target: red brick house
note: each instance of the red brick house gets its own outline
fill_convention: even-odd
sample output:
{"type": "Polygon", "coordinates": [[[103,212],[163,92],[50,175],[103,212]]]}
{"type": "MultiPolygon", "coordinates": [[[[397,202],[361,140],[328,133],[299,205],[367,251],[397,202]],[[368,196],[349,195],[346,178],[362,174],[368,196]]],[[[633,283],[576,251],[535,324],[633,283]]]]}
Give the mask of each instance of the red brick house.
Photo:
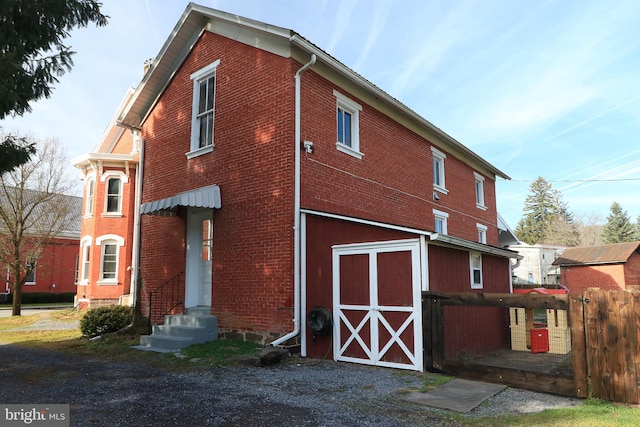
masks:
{"type": "Polygon", "coordinates": [[[561,284],[567,287],[571,294],[581,294],[588,288],[600,288],[606,290],[620,289],[625,290],[640,290],[640,241],[587,247],[567,248],[564,253],[554,261],[553,265],[560,266],[561,284]]]}
{"type": "Polygon", "coordinates": [[[130,90],[126,95],[116,115],[112,120],[100,141],[93,151],[72,159],[72,164],[79,170],[84,182],[84,196],[83,201],[76,304],[82,308],[124,303],[131,305],[130,288],[131,284],[133,243],[134,229],[136,225],[136,187],[138,168],[139,151],[138,138],[131,132],[116,125],[117,114],[123,109],[134,91],[130,90]]]}
{"type": "MultiPolygon", "coordinates": [[[[495,177],[509,178],[497,168],[292,30],[190,4],[118,117],[117,125],[130,131],[138,150],[140,186],[132,200],[140,199],[140,225],[131,238],[132,262],[133,292],[139,287],[142,307],[154,323],[168,312],[192,314],[195,310],[216,316],[221,335],[236,335],[274,345],[299,343],[303,356],[324,357],[331,351],[335,360],[422,370],[422,344],[421,291],[509,292],[511,288],[510,262],[517,254],[500,246],[495,191],[495,177]]],[[[167,334],[167,330],[157,326],[153,335],[167,334]]],[[[149,339],[143,345],[161,345],[149,339]]]]}

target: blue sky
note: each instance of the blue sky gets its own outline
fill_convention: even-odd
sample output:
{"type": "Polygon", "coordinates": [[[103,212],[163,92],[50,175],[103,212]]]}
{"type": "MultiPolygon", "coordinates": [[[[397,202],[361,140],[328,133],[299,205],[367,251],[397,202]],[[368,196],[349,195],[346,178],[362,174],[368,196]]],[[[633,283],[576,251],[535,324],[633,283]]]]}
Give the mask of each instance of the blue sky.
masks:
{"type": "MultiPolygon", "coordinates": [[[[513,179],[496,183],[498,210],[513,228],[522,216],[523,205],[531,182],[541,175],[564,194],[564,200],[578,217],[598,216],[605,222],[611,202],[618,201],[634,223],[640,212],[640,4],[637,0],[608,2],[583,0],[544,1],[460,0],[307,0],[202,0],[197,3],[296,31],[485,158],[513,179]]],[[[68,42],[76,52],[74,70],[62,77],[51,98],[33,104],[33,113],[0,122],[5,131],[31,132],[37,138],[57,137],[67,148],[70,158],[93,150],[128,88],[140,82],[144,60],[155,57],[188,3],[180,0],[103,0],[103,11],[111,17],[107,27],[75,30],[68,42]]]]}

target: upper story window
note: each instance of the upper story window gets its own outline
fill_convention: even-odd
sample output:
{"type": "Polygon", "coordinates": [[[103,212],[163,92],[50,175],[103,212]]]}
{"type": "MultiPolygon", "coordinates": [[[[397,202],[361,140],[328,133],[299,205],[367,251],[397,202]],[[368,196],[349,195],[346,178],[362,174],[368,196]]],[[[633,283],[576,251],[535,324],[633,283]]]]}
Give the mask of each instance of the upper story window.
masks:
{"type": "Polygon", "coordinates": [[[106,187],[107,188],[106,197],[106,207],[105,211],[108,213],[121,213],[122,189],[122,183],[120,178],[113,177],[108,179],[106,187]]]}
{"type": "Polygon", "coordinates": [[[476,225],[478,233],[478,242],[481,243],[486,244],[487,242],[487,226],[480,224],[477,223],[476,225]]]}
{"type": "Polygon", "coordinates": [[[446,194],[448,193],[445,183],[445,164],[446,154],[433,147],[431,147],[432,154],[433,158],[433,181],[434,189],[446,194]]]}
{"type": "Polygon", "coordinates": [[[99,284],[117,284],[118,278],[119,248],[124,245],[124,240],[122,237],[115,235],[104,235],[96,239],[96,245],[101,246],[100,269],[99,284]]]}
{"type": "Polygon", "coordinates": [[[475,172],[474,171],[475,181],[475,185],[476,205],[479,209],[486,210],[484,193],[484,182],[485,178],[481,175],[475,172]]]}
{"type": "Polygon", "coordinates": [[[95,194],[95,177],[91,176],[87,179],[86,186],[86,195],[85,216],[90,216],[93,214],[93,210],[95,194]]]}
{"type": "Polygon", "coordinates": [[[342,152],[346,153],[360,159],[364,154],[360,152],[359,129],[359,112],[363,109],[360,105],[334,90],[334,94],[337,100],[337,105],[336,109],[337,113],[337,149],[342,152]]]}
{"type": "Polygon", "coordinates": [[[470,252],[470,256],[471,286],[472,289],[480,289],[483,287],[482,278],[482,255],[478,252],[470,252]]]}
{"type": "Polygon", "coordinates": [[[436,233],[447,235],[448,233],[448,226],[447,224],[449,215],[448,213],[433,209],[433,212],[435,219],[434,229],[436,233]]]}
{"type": "Polygon", "coordinates": [[[189,159],[212,151],[214,145],[213,136],[215,112],[216,72],[217,67],[220,63],[220,59],[197,71],[190,76],[193,81],[193,94],[191,136],[190,151],[186,154],[189,159]]]}
{"type": "Polygon", "coordinates": [[[101,181],[104,182],[104,207],[102,216],[106,217],[113,216],[122,216],[123,184],[128,182],[128,175],[121,171],[117,170],[106,170],[101,177],[101,181]]]}

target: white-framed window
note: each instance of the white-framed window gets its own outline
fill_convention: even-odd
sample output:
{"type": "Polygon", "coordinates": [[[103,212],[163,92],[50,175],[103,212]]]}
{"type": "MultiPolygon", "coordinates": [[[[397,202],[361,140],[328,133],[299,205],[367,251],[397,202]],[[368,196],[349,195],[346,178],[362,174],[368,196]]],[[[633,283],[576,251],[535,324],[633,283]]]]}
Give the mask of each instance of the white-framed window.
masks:
{"type": "Polygon", "coordinates": [[[482,224],[476,223],[476,225],[478,233],[478,242],[481,243],[486,244],[487,242],[487,231],[488,227],[482,224]]]}
{"type": "Polygon", "coordinates": [[[75,260],[75,266],[74,279],[74,283],[76,283],[77,284],[79,280],[79,255],[76,255],[75,260]]]}
{"type": "Polygon", "coordinates": [[[190,150],[186,155],[189,159],[212,151],[214,146],[215,95],[216,93],[216,71],[221,60],[216,60],[215,62],[193,73],[190,77],[193,81],[193,95],[190,150]]]}
{"type": "Polygon", "coordinates": [[[336,98],[337,102],[336,106],[337,134],[337,141],[336,145],[338,150],[360,159],[364,156],[360,150],[359,131],[359,113],[362,109],[362,106],[334,90],[333,94],[336,98]]]}
{"type": "Polygon", "coordinates": [[[470,252],[470,269],[471,289],[483,289],[482,276],[482,255],[478,252],[470,252]]]}
{"type": "Polygon", "coordinates": [[[124,240],[122,237],[115,235],[106,235],[96,238],[96,245],[100,247],[100,272],[98,284],[118,284],[118,268],[120,247],[124,246],[124,240]]]}
{"type": "Polygon", "coordinates": [[[433,209],[433,212],[435,220],[434,227],[435,232],[440,234],[444,234],[444,235],[448,234],[448,225],[447,225],[449,214],[445,212],[433,209]]]}
{"type": "Polygon", "coordinates": [[[26,261],[25,266],[26,269],[30,269],[30,271],[26,272],[25,281],[24,285],[36,285],[36,277],[37,263],[37,259],[31,257],[27,257],[26,261]]]}
{"type": "Polygon", "coordinates": [[[475,183],[475,187],[476,205],[479,209],[486,210],[484,192],[484,182],[485,178],[481,175],[475,172],[474,171],[475,183]]]}
{"type": "Polygon", "coordinates": [[[111,177],[106,182],[106,192],[105,213],[121,213],[122,201],[122,182],[120,178],[116,177],[111,177]]]}
{"type": "Polygon", "coordinates": [[[433,181],[434,189],[445,194],[449,193],[447,191],[445,181],[445,164],[446,154],[435,148],[431,147],[432,154],[433,160],[433,181]]]}
{"type": "Polygon", "coordinates": [[[81,247],[81,261],[79,281],[78,283],[82,285],[87,285],[89,281],[90,273],[90,259],[92,239],[91,236],[85,236],[81,241],[80,245],[81,247]]]}
{"type": "Polygon", "coordinates": [[[128,175],[121,171],[115,170],[108,170],[103,173],[100,180],[105,183],[104,200],[104,207],[102,216],[106,217],[113,216],[122,216],[122,204],[124,184],[128,182],[128,175]]]}
{"type": "Polygon", "coordinates": [[[92,216],[93,212],[94,203],[95,195],[95,176],[88,176],[86,183],[86,187],[85,210],[85,216],[92,216]]]}

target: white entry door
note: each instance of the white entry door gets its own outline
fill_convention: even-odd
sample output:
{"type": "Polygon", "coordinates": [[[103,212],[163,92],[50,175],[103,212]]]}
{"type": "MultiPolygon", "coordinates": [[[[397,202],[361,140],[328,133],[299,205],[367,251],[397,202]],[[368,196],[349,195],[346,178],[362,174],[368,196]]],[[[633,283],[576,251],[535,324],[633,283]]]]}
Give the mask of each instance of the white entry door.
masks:
{"type": "Polygon", "coordinates": [[[335,360],[421,371],[423,367],[422,344],[420,260],[420,248],[418,240],[399,241],[335,246],[333,250],[334,352],[335,360]]]}
{"type": "Polygon", "coordinates": [[[212,267],[213,231],[212,210],[190,209],[187,221],[187,249],[186,272],[185,307],[206,306],[211,306],[212,267]]]}

